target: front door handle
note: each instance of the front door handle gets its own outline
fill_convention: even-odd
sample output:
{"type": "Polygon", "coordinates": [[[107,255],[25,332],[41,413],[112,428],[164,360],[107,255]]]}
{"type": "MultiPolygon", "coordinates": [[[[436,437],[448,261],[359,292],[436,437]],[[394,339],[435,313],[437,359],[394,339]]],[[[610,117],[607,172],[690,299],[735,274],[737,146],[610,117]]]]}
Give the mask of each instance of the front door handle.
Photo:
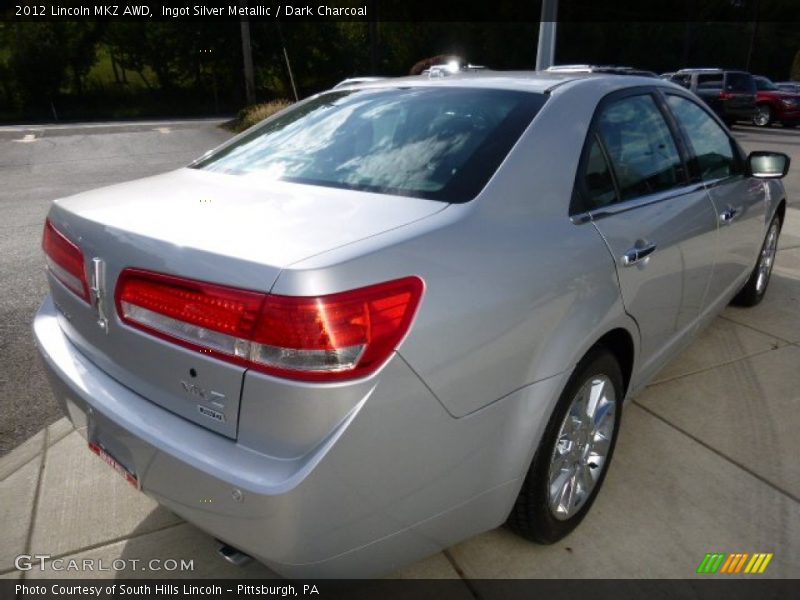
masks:
{"type": "Polygon", "coordinates": [[[656,244],[652,243],[649,243],[640,247],[635,247],[627,251],[622,258],[622,262],[624,266],[630,266],[638,263],[652,254],[656,249],[656,244]]]}
{"type": "Polygon", "coordinates": [[[738,209],[731,207],[727,207],[723,212],[719,214],[719,218],[720,222],[724,224],[728,224],[734,220],[738,214],[738,209]]]}

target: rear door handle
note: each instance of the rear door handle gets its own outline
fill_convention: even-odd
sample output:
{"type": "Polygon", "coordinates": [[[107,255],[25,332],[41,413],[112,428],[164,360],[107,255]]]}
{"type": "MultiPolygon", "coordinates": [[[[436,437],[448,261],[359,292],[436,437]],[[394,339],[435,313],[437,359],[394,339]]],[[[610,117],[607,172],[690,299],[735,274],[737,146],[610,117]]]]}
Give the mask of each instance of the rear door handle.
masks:
{"type": "Polygon", "coordinates": [[[630,266],[640,262],[641,261],[652,254],[656,249],[657,245],[653,243],[649,243],[641,247],[635,247],[627,251],[622,258],[622,262],[624,266],[630,266]]]}
{"type": "Polygon", "coordinates": [[[738,214],[738,209],[730,207],[727,207],[723,212],[719,214],[719,220],[724,224],[731,223],[729,222],[733,221],[738,214]]]}

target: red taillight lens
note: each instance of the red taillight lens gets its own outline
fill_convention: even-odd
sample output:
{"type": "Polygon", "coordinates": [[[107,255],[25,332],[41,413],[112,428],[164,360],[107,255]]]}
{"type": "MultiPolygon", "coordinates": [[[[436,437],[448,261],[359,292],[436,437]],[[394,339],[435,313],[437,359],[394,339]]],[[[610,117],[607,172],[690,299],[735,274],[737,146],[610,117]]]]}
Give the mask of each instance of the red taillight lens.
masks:
{"type": "Polygon", "coordinates": [[[48,218],[44,227],[42,246],[45,253],[48,270],[65,286],[88,303],[90,300],[83,253],[78,247],[55,228],[48,218]]]}
{"type": "Polygon", "coordinates": [[[720,100],[726,100],[731,98],[735,95],[730,92],[726,91],[721,91],[718,96],[720,100]]]}
{"type": "Polygon", "coordinates": [[[116,295],[117,311],[124,322],[184,346],[272,374],[298,379],[323,381],[357,377],[371,373],[384,363],[408,331],[423,292],[423,281],[417,277],[409,277],[364,288],[321,297],[301,297],[279,296],[227,287],[128,268],[120,276],[116,295]]]}

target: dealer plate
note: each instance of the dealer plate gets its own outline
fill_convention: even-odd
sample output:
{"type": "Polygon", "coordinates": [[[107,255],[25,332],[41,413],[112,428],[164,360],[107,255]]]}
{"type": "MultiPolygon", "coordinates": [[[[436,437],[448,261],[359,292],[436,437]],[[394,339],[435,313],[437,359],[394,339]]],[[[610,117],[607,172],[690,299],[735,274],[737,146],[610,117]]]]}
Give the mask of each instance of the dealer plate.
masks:
{"type": "Polygon", "coordinates": [[[107,464],[110,466],[130,484],[138,490],[142,489],[137,475],[128,469],[103,448],[100,444],[94,441],[89,441],[88,446],[91,451],[102,459],[107,464]]]}

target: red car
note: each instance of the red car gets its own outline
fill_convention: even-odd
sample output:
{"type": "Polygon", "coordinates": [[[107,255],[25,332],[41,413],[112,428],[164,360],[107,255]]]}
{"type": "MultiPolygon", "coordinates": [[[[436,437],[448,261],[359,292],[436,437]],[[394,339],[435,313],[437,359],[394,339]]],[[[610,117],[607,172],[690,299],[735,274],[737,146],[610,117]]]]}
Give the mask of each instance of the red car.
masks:
{"type": "Polygon", "coordinates": [[[766,77],[754,76],[757,90],[756,100],[757,104],[753,119],[755,126],[766,127],[775,122],[780,122],[786,127],[795,127],[800,121],[800,94],[782,90],[766,77]]]}

